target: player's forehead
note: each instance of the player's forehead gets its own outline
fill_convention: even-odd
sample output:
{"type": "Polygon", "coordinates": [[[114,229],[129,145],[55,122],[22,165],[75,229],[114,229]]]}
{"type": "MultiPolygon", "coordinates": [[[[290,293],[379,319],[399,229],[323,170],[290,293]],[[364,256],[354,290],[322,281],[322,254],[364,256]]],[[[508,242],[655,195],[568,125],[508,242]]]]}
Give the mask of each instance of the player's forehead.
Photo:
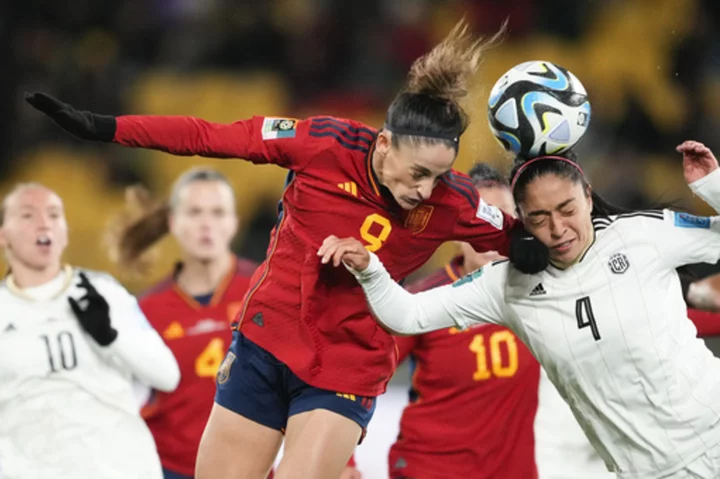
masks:
{"type": "Polygon", "coordinates": [[[20,186],[13,191],[5,198],[3,203],[4,209],[7,213],[26,209],[57,210],[63,210],[63,201],[54,191],[42,185],[30,184],[32,185],[20,186]]]}
{"type": "Polygon", "coordinates": [[[456,155],[455,150],[445,144],[437,142],[432,143],[422,142],[400,142],[400,154],[405,157],[411,167],[418,169],[426,169],[434,173],[442,173],[450,169],[454,162],[456,155]]]}
{"type": "Polygon", "coordinates": [[[583,200],[585,196],[582,183],[571,180],[571,179],[552,174],[547,174],[534,179],[527,184],[521,206],[526,213],[531,213],[534,211],[555,211],[574,204],[583,200]]]}
{"type": "Polygon", "coordinates": [[[177,196],[178,206],[191,206],[196,207],[211,206],[227,206],[229,207],[234,205],[234,196],[231,187],[226,183],[222,181],[212,180],[197,180],[189,183],[183,186],[179,191],[177,196]]]}

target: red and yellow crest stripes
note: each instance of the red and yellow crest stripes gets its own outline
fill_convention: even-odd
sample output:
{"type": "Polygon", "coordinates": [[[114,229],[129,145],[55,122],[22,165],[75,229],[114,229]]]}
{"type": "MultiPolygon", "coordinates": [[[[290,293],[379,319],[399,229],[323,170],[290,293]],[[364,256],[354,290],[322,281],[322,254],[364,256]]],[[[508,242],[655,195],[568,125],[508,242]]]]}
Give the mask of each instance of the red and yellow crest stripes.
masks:
{"type": "Polygon", "coordinates": [[[433,206],[421,204],[408,213],[405,222],[405,227],[411,230],[413,234],[419,234],[426,228],[432,215],[434,208],[433,206]]]}

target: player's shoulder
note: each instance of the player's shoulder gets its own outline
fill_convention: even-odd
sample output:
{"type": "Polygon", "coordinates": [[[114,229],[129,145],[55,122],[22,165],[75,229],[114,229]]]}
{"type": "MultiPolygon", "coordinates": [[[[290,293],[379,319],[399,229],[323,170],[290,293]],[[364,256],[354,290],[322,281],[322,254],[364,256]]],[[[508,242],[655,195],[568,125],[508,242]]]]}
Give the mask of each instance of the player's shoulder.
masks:
{"type": "Polygon", "coordinates": [[[125,302],[130,298],[134,298],[132,295],[114,276],[107,272],[78,267],[73,267],[73,286],[77,285],[79,281],[79,276],[82,272],[98,292],[110,303],[114,301],[125,302]]]}
{"type": "Polygon", "coordinates": [[[349,119],[330,116],[313,116],[304,120],[308,128],[308,136],[314,140],[323,144],[329,147],[347,150],[364,154],[368,153],[379,131],[361,122],[349,119]]]}
{"type": "Polygon", "coordinates": [[[79,280],[79,276],[81,273],[85,275],[90,283],[99,291],[102,293],[102,290],[114,292],[122,291],[127,293],[127,291],[123,285],[113,276],[107,272],[96,270],[79,267],[73,267],[73,279],[76,284],[79,280]]]}
{"type": "Polygon", "coordinates": [[[147,289],[142,291],[137,295],[138,301],[142,304],[149,304],[158,301],[163,301],[169,295],[174,294],[174,282],[173,275],[169,275],[147,289]]]}
{"type": "Polygon", "coordinates": [[[678,212],[668,209],[648,209],[613,215],[593,216],[592,223],[596,234],[601,234],[606,231],[613,231],[624,234],[634,233],[644,235],[653,234],[652,232],[660,228],[664,228],[668,226],[678,226],[682,227],[694,223],[702,223],[706,221],[709,228],[709,219],[698,217],[684,213],[678,212]]]}
{"type": "Polygon", "coordinates": [[[511,263],[506,259],[499,259],[489,263],[478,269],[472,272],[467,274],[453,283],[454,288],[467,283],[471,283],[480,279],[487,285],[495,287],[501,288],[503,284],[507,282],[509,276],[512,272],[519,273],[515,269],[511,267],[511,263]]]}
{"type": "Polygon", "coordinates": [[[8,284],[7,277],[3,277],[0,281],[0,294],[1,304],[9,304],[10,301],[16,297],[11,293],[8,284]]]}
{"type": "Polygon", "coordinates": [[[478,208],[481,200],[477,189],[469,176],[459,171],[453,169],[441,176],[437,186],[442,194],[443,201],[453,204],[455,206],[464,206],[474,210],[478,208]]]}

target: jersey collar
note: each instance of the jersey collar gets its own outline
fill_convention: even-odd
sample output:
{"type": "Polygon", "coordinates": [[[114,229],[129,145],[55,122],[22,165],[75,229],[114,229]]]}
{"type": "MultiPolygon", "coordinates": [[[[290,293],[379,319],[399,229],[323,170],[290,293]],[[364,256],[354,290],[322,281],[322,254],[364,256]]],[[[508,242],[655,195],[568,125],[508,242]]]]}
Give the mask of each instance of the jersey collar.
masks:
{"type": "Polygon", "coordinates": [[[366,171],[368,182],[374,194],[379,197],[381,196],[380,189],[380,183],[378,178],[372,166],[372,158],[376,148],[377,136],[372,143],[368,152],[365,159],[366,171]]]}
{"type": "Polygon", "coordinates": [[[238,263],[237,257],[234,254],[231,259],[232,261],[227,273],[222,279],[213,293],[212,299],[207,306],[203,306],[190,295],[181,288],[177,281],[177,278],[183,266],[182,261],[175,264],[172,276],[172,289],[178,296],[192,308],[198,310],[206,307],[210,308],[218,305],[224,296],[230,284],[237,273],[238,263]]]}
{"type": "MultiPolygon", "coordinates": [[[[71,287],[73,279],[73,268],[69,265],[64,265],[61,270],[61,275],[63,275],[63,280],[61,289],[48,300],[55,300],[67,291],[71,287]]],[[[24,293],[24,292],[15,282],[12,273],[9,273],[5,279],[5,283],[9,291],[14,295],[33,302],[38,300],[24,293]]]]}
{"type": "Polygon", "coordinates": [[[368,183],[374,195],[374,200],[379,203],[391,214],[398,218],[403,219],[403,211],[404,211],[396,201],[389,190],[381,184],[379,179],[372,166],[372,160],[376,147],[377,137],[376,137],[369,149],[365,159],[365,166],[368,183]]]}

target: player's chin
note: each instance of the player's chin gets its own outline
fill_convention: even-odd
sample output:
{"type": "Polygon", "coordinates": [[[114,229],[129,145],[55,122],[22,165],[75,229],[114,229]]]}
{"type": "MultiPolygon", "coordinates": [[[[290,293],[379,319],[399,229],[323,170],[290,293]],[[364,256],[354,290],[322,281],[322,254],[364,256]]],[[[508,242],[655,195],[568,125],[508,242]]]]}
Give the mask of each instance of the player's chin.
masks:
{"type": "Polygon", "coordinates": [[[193,259],[197,261],[204,262],[210,262],[216,260],[222,256],[222,251],[218,251],[217,248],[211,247],[199,247],[193,251],[189,252],[193,259]]]}
{"type": "Polygon", "coordinates": [[[421,202],[422,201],[410,199],[408,198],[402,197],[397,200],[397,201],[400,206],[404,209],[407,210],[411,210],[417,207],[421,202]]]}

